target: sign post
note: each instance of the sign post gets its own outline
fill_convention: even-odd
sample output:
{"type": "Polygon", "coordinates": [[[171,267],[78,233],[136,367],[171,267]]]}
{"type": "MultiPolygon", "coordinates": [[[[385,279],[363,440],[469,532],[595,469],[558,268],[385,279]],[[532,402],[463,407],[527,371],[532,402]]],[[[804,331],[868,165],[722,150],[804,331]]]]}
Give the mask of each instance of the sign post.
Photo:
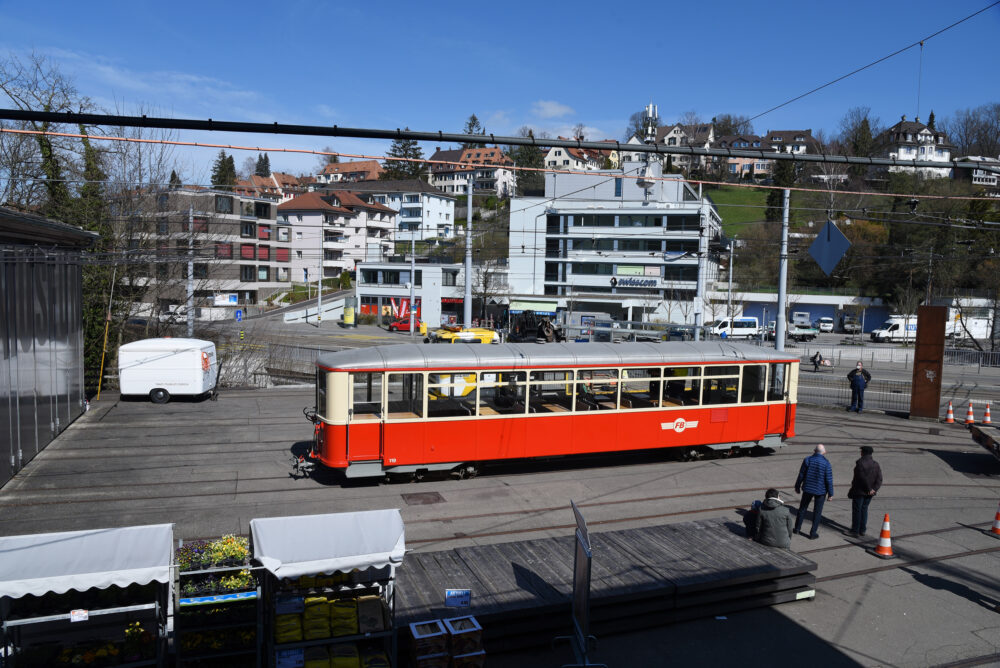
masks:
{"type": "Polygon", "coordinates": [[[572,611],[573,635],[555,638],[558,640],[565,640],[569,642],[573,650],[576,663],[566,664],[562,668],[606,667],[606,664],[590,663],[588,656],[589,649],[596,644],[596,638],[589,633],[589,604],[592,552],[586,521],[575,502],[571,501],[571,505],[577,524],[575,535],[574,567],[572,611]]]}

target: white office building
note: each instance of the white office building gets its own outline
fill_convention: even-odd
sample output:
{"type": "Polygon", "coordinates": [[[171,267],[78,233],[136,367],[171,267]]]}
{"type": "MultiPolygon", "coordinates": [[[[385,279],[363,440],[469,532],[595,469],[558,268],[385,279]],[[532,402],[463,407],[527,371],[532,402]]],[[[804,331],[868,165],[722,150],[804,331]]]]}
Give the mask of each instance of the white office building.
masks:
{"type": "Polygon", "coordinates": [[[642,164],[630,162],[620,170],[607,170],[578,174],[546,174],[545,197],[518,198],[512,201],[509,243],[509,278],[511,300],[534,299],[538,310],[607,313],[616,318],[694,324],[698,309],[696,297],[700,253],[704,255],[705,286],[710,286],[718,274],[718,257],[708,252],[709,246],[721,236],[721,220],[713,205],[679,175],[662,175],[658,162],[651,163],[645,180],[625,177],[642,172],[642,164]]]}
{"type": "Polygon", "coordinates": [[[360,314],[381,315],[384,321],[400,318],[408,318],[410,309],[410,283],[413,283],[416,316],[431,328],[435,328],[442,324],[461,324],[464,307],[464,267],[460,264],[443,264],[417,263],[412,276],[410,262],[376,262],[358,264],[356,292],[360,314]]]}

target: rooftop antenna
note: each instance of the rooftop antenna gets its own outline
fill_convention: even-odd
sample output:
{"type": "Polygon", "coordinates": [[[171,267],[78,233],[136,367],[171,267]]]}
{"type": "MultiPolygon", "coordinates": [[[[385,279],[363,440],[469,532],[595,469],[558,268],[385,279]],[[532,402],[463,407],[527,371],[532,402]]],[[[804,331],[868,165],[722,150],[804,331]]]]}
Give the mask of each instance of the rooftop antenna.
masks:
{"type": "MultiPolygon", "coordinates": [[[[646,106],[644,120],[644,143],[648,145],[655,145],[658,116],[657,106],[651,103],[646,106]]],[[[650,167],[651,153],[645,153],[645,163],[636,182],[637,185],[644,190],[644,198],[648,201],[649,193],[655,184],[655,181],[651,178],[650,167]]]]}

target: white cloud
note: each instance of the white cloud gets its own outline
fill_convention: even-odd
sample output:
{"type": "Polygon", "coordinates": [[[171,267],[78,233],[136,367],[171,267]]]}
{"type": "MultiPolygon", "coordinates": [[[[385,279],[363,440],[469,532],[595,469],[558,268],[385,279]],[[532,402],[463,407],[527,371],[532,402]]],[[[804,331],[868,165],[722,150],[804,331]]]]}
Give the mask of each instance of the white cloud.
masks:
{"type": "Polygon", "coordinates": [[[547,100],[539,100],[532,104],[532,113],[541,118],[560,118],[574,113],[574,110],[570,107],[555,101],[547,100]]]}

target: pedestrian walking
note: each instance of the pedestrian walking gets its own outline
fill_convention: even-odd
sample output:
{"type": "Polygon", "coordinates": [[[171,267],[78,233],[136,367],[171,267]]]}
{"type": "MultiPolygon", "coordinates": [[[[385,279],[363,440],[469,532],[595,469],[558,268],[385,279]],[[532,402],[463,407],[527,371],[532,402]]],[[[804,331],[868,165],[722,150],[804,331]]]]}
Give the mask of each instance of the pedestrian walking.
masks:
{"type": "Polygon", "coordinates": [[[880,466],[873,458],[873,447],[865,445],[860,447],[861,457],[856,461],[851,486],[847,496],[852,500],[852,524],[848,535],[866,536],[868,509],[871,501],[881,487],[883,480],[880,466]]]}
{"type": "Polygon", "coordinates": [[[871,374],[864,367],[860,360],[856,363],[856,368],[850,371],[847,375],[851,389],[851,406],[846,410],[860,413],[863,411],[864,397],[864,391],[871,379],[871,374]]]}
{"type": "Polygon", "coordinates": [[[771,547],[789,548],[792,534],[793,522],[790,512],[779,497],[779,492],[772,488],[766,491],[764,500],[756,519],[755,539],[760,543],[771,547]]]}
{"type": "Polygon", "coordinates": [[[795,485],[795,492],[802,495],[794,528],[794,533],[801,533],[801,528],[807,508],[813,501],[813,521],[809,539],[818,539],[818,528],[822,518],[822,511],[826,500],[832,500],[834,496],[832,468],[825,456],[826,450],[823,444],[818,444],[814,449],[814,453],[803,460],[795,485]]]}

